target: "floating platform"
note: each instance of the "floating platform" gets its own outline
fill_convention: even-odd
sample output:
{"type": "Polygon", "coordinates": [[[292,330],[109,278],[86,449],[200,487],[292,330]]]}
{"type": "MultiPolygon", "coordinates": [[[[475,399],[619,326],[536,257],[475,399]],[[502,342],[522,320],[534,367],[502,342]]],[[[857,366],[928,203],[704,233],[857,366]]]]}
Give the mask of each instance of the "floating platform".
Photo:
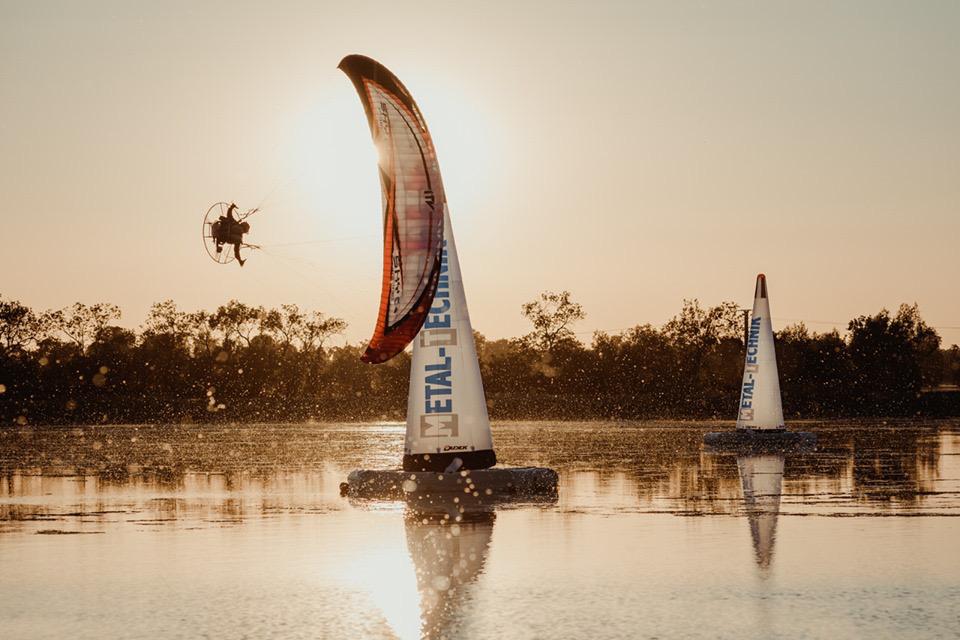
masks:
{"type": "Polygon", "coordinates": [[[816,435],[810,432],[779,430],[738,429],[733,431],[706,433],[703,439],[704,444],[712,448],[748,452],[771,452],[804,449],[813,447],[816,443],[816,435]]]}
{"type": "Polygon", "coordinates": [[[448,473],[403,471],[399,469],[387,470],[354,470],[349,475],[346,483],[341,484],[341,493],[350,497],[365,499],[424,499],[429,500],[446,497],[471,497],[473,502],[500,501],[504,499],[522,499],[555,498],[557,494],[558,475],[554,470],[540,467],[495,467],[478,470],[462,470],[448,473]]]}

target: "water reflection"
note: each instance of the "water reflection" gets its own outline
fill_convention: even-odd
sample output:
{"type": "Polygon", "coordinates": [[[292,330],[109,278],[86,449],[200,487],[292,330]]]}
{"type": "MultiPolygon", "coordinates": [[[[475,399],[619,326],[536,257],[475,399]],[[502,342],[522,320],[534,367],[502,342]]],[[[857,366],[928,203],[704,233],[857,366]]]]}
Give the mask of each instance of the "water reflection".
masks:
{"type": "MultiPolygon", "coordinates": [[[[402,443],[403,425],[311,425],[111,427],[2,429],[0,437],[0,527],[9,528],[15,523],[82,512],[93,518],[138,513],[156,521],[192,519],[240,522],[246,517],[347,508],[336,492],[348,469],[359,466],[389,467],[402,443]]],[[[744,466],[732,455],[705,454],[700,445],[701,434],[717,425],[567,423],[556,425],[539,423],[495,428],[500,456],[506,464],[554,466],[561,473],[559,508],[566,512],[627,513],[670,513],[678,515],[745,515],[738,507],[745,494],[744,466]]],[[[779,486],[793,513],[808,515],[916,515],[922,513],[957,514],[960,488],[956,473],[948,472],[960,430],[957,420],[928,424],[804,424],[804,428],[818,432],[817,451],[790,455],[785,462],[779,486]]]]}
{"type": "Polygon", "coordinates": [[[0,531],[28,529],[36,523],[45,523],[45,530],[69,533],[98,533],[116,522],[134,525],[139,529],[154,529],[161,527],[225,526],[242,524],[249,519],[271,519],[303,514],[318,514],[346,508],[331,492],[340,475],[334,470],[312,472],[275,470],[269,476],[241,471],[224,473],[185,471],[173,478],[142,471],[119,478],[112,475],[105,477],[80,470],[58,467],[53,474],[49,468],[14,470],[0,477],[0,531]]]}
{"type": "Polygon", "coordinates": [[[749,523],[757,564],[762,569],[769,569],[773,554],[780,503],[785,461],[785,456],[780,454],[737,455],[737,464],[742,485],[744,505],[749,523]]]}
{"type": "Polygon", "coordinates": [[[863,636],[906,636],[922,626],[946,638],[955,635],[960,561],[955,542],[960,505],[960,420],[937,423],[802,425],[818,433],[819,449],[778,458],[704,453],[701,435],[718,425],[545,423],[494,426],[504,463],[552,466],[560,472],[560,495],[555,503],[502,505],[478,513],[463,504],[447,509],[416,509],[402,503],[354,503],[339,496],[339,484],[352,467],[390,467],[402,445],[404,425],[297,425],[0,429],[0,593],[0,637],[62,637],[66,628],[76,640],[106,637],[319,637],[331,638],[556,637],[559,628],[569,637],[830,637],[839,627],[863,636]]]}
{"type": "Polygon", "coordinates": [[[461,510],[452,505],[450,509],[438,508],[429,511],[408,507],[405,514],[405,531],[408,549],[415,569],[421,612],[421,637],[435,639],[457,636],[456,629],[462,618],[462,610],[469,599],[471,587],[482,573],[489,551],[496,514],[492,507],[471,507],[461,510]]]}

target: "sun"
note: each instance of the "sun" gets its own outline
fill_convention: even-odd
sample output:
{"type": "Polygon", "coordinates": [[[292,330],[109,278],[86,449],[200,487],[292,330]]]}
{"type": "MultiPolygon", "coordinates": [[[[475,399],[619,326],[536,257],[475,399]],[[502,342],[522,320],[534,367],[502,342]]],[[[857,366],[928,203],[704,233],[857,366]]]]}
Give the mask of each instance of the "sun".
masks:
{"type": "Polygon", "coordinates": [[[421,81],[417,91],[411,90],[430,131],[437,153],[448,201],[452,209],[470,211],[481,209],[489,194],[498,188],[495,178],[499,174],[495,158],[501,136],[493,117],[467,93],[446,85],[439,79],[428,86],[421,81]]]}

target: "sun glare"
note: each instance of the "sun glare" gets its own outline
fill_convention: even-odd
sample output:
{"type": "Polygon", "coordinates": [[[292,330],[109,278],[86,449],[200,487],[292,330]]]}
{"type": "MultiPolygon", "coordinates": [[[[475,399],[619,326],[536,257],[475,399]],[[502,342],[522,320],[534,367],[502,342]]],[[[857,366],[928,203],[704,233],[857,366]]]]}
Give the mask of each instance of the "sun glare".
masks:
{"type": "Polygon", "coordinates": [[[449,79],[428,76],[417,81],[416,87],[408,87],[416,98],[421,112],[431,133],[441,169],[448,201],[461,217],[464,211],[470,211],[482,207],[489,193],[495,192],[498,186],[492,179],[496,172],[493,155],[500,146],[500,134],[490,116],[477,101],[468,94],[449,85],[449,79]]]}
{"type": "Polygon", "coordinates": [[[384,540],[361,557],[357,557],[355,562],[345,567],[350,582],[358,589],[366,593],[374,605],[398,637],[404,639],[420,638],[420,603],[415,572],[407,549],[401,545],[404,535],[397,535],[384,540]]]}
{"type": "Polygon", "coordinates": [[[312,103],[294,118],[288,132],[286,145],[290,159],[289,174],[293,183],[291,190],[316,213],[327,233],[364,233],[379,229],[381,222],[377,216],[369,214],[380,209],[380,191],[376,169],[377,159],[362,107],[350,83],[345,79],[341,86],[331,83],[324,93],[316,95],[312,103]]]}

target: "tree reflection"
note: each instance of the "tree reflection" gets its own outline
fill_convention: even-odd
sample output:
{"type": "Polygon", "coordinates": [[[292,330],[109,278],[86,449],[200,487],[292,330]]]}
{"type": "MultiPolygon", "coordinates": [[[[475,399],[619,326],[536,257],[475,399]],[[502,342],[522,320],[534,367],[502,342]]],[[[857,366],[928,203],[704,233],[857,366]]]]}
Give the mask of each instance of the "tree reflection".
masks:
{"type": "MultiPolygon", "coordinates": [[[[338,503],[338,484],[350,467],[386,468],[396,463],[404,432],[401,425],[267,424],[257,425],[100,426],[77,428],[40,427],[0,429],[0,497],[51,504],[44,494],[73,496],[82,485],[84,500],[92,501],[95,495],[165,498],[203,495],[202,501],[189,499],[177,509],[176,518],[197,509],[223,511],[218,517],[238,520],[245,510],[313,508],[316,501],[338,503]],[[234,498],[242,503],[221,508],[210,505],[234,498]]],[[[494,425],[498,454],[505,464],[549,466],[560,472],[562,506],[579,509],[663,511],[682,515],[737,514],[743,474],[734,455],[706,455],[701,446],[702,434],[717,425],[692,426],[664,423],[537,423],[494,425]]],[[[791,454],[784,464],[782,490],[787,495],[806,495],[797,503],[812,512],[845,515],[875,508],[890,510],[933,506],[941,482],[941,446],[957,428],[956,422],[928,423],[905,422],[888,424],[844,423],[805,423],[803,428],[818,433],[817,451],[791,454]]]]}

